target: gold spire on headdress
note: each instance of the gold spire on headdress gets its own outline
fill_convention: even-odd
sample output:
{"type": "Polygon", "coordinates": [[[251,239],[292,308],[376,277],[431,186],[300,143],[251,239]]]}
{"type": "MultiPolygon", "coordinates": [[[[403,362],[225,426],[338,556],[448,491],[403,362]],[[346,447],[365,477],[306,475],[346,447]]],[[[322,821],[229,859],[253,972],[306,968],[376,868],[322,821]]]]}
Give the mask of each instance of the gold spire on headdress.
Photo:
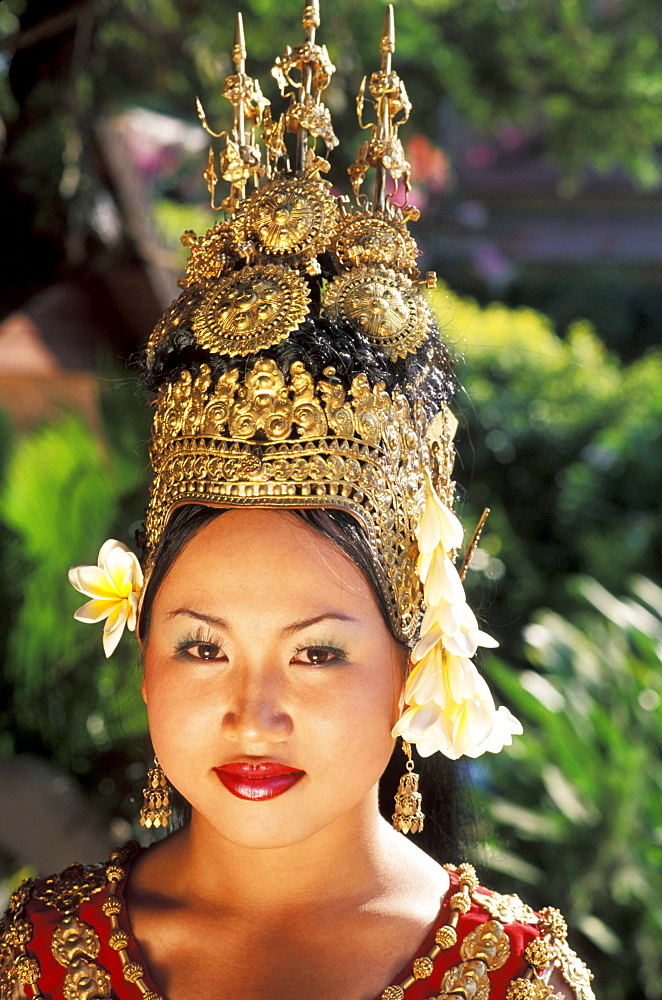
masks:
{"type": "MultiPolygon", "coordinates": [[[[363,124],[363,113],[366,96],[366,76],[362,81],[356,103],[359,122],[362,128],[371,130],[370,138],[361,145],[356,160],[349,169],[353,190],[358,202],[362,197],[360,191],[367,171],[372,167],[376,169],[376,180],[372,207],[375,212],[383,213],[391,196],[387,191],[386,180],[389,175],[394,182],[403,180],[405,191],[409,191],[410,164],[406,160],[404,149],[398,135],[398,128],[408,120],[411,110],[411,104],[403,82],[392,68],[392,54],[395,50],[395,34],[393,6],[389,3],[385,16],[380,44],[381,69],[371,75],[368,86],[375,112],[376,122],[363,124]]],[[[416,219],[419,213],[415,208],[408,207],[403,214],[406,219],[416,219]]]]}
{"type": "Polygon", "coordinates": [[[390,4],[385,17],[380,45],[381,69],[371,76],[369,86],[376,114],[376,123],[364,125],[362,117],[365,100],[366,77],[362,82],[356,103],[360,127],[372,129],[370,139],[361,145],[356,160],[348,170],[359,211],[347,215],[341,224],[332,250],[340,266],[340,273],[326,288],[323,307],[333,320],[351,323],[393,360],[415,351],[428,336],[431,315],[416,286],[435,287],[436,275],[429,271],[422,280],[415,262],[419,251],[406,228],[407,220],[418,218],[418,209],[409,206],[392,204],[392,194],[387,191],[387,179],[404,180],[405,196],[409,189],[409,167],[397,131],[408,118],[411,107],[404,85],[392,68],[392,54],[396,48],[393,9],[390,4]],[[372,206],[360,191],[365,175],[371,167],[377,172],[372,206]]]}
{"type": "Polygon", "coordinates": [[[329,58],[326,47],[316,44],[316,31],[320,24],[319,0],[306,0],[302,17],[305,39],[304,43],[295,47],[286,46],[281,57],[277,57],[272,71],[282,95],[291,97],[291,103],[285,114],[285,129],[297,134],[294,169],[297,173],[310,172],[310,166],[313,162],[317,169],[328,169],[328,165],[321,165],[308,143],[309,136],[316,140],[319,136],[324,140],[327,151],[338,145],[338,140],[333,130],[329,111],[321,99],[321,94],[328,86],[335,69],[329,58]]]}
{"type": "Polygon", "coordinates": [[[234,121],[230,135],[226,132],[216,133],[208,126],[205,112],[200,99],[196,99],[198,115],[204,128],[212,137],[225,139],[225,148],[219,155],[221,176],[231,184],[230,194],[219,206],[215,206],[215,187],[218,182],[213,147],[210,147],[208,165],[204,174],[211,197],[212,208],[223,208],[233,213],[237,206],[246,196],[246,185],[251,177],[256,185],[259,177],[264,175],[264,169],[261,165],[261,152],[256,140],[256,128],[262,124],[265,112],[270,103],[263,95],[259,83],[245,73],[245,62],[247,53],[241,13],[237,13],[232,54],[235,72],[226,78],[223,94],[233,105],[234,121]]]}

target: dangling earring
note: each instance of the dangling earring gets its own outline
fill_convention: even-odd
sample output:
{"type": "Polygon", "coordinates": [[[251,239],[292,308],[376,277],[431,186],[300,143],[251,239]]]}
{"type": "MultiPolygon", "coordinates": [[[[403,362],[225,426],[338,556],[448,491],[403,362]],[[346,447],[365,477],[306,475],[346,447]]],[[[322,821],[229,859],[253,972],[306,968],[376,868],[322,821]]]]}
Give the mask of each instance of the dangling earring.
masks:
{"type": "Polygon", "coordinates": [[[146,787],[143,792],[144,800],[140,815],[140,824],[145,827],[166,828],[169,823],[171,813],[170,800],[170,787],[166,777],[156,757],[154,757],[154,767],[148,770],[146,787]]]}
{"type": "Polygon", "coordinates": [[[392,818],[392,824],[394,829],[404,834],[421,832],[424,827],[424,815],[421,809],[421,801],[422,797],[418,790],[419,775],[414,772],[414,764],[409,743],[403,740],[402,747],[407,757],[406,773],[401,777],[398,790],[395,796],[395,812],[392,818]]]}

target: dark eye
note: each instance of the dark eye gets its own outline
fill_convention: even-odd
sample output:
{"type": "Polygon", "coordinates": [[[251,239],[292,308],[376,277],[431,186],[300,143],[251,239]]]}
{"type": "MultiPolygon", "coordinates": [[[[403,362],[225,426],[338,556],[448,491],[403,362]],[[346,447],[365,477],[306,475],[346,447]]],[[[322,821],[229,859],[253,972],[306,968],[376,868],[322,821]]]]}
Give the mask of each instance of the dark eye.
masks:
{"type": "Polygon", "coordinates": [[[205,660],[217,660],[222,653],[220,647],[212,643],[196,643],[195,645],[189,646],[187,651],[189,655],[195,658],[205,660]]]}
{"type": "Polygon", "coordinates": [[[297,651],[292,662],[318,666],[326,665],[330,663],[345,659],[345,654],[339,649],[327,647],[307,647],[297,651]]]}

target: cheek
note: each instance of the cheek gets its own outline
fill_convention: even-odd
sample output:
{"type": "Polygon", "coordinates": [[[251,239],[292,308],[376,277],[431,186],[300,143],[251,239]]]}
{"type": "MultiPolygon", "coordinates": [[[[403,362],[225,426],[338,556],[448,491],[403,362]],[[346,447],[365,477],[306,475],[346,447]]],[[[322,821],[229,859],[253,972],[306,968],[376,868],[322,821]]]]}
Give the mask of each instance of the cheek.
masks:
{"type": "Polygon", "coordinates": [[[198,696],[200,687],[187,682],[184,671],[178,669],[176,665],[159,656],[159,650],[155,645],[146,650],[143,667],[142,695],[147,707],[150,731],[156,739],[165,737],[175,743],[183,739],[187,729],[201,724],[201,714],[205,705],[198,696]]]}
{"type": "Polygon", "coordinates": [[[385,745],[389,755],[393,744],[391,732],[393,726],[399,717],[403,700],[405,679],[400,658],[396,655],[392,655],[390,648],[385,651],[384,659],[377,659],[372,663],[371,668],[362,675],[361,682],[357,685],[347,707],[350,723],[354,730],[354,739],[367,747],[371,746],[378,752],[382,752],[385,745]]]}

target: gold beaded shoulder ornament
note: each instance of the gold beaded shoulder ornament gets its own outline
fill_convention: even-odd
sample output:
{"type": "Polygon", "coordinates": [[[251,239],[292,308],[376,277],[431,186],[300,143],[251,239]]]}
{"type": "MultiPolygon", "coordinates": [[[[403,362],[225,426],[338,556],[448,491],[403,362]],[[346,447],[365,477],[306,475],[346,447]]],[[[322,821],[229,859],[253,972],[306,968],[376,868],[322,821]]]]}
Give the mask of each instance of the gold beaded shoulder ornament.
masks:
{"type": "MultiPolygon", "coordinates": [[[[173,510],[190,503],[223,507],[332,508],[348,511],[363,524],[375,559],[395,636],[413,646],[405,710],[392,732],[426,756],[438,751],[453,759],[501,750],[522,727],[506,708],[498,708],[472,660],[478,647],[497,644],[481,630],[464,597],[463,574],[478,537],[472,538],[459,571],[455,562],[463,541],[463,530],[452,509],[455,420],[446,404],[431,419],[421,402],[411,405],[403,393],[360,372],[345,384],[333,365],[314,377],[306,360],[296,360],[283,372],[272,352],[306,321],[318,318],[354,331],[388,364],[400,364],[438,334],[422,289],[435,286],[435,276],[416,269],[417,247],[406,226],[419,212],[406,203],[410,171],[398,133],[411,108],[405,87],[392,65],[395,42],[392,7],[388,8],[381,40],[381,67],[361,84],[357,105],[359,123],[369,133],[349,171],[355,207],[323,178],[330,165],[316,147],[321,141],[327,155],[338,143],[322,96],[334,71],[326,49],[315,41],[320,20],[317,0],[305,4],[302,44],[286,47],[272,71],[290,105],[276,120],[257,82],[246,74],[246,47],[239,15],[232,54],[235,71],[226,81],[224,93],[233,106],[232,130],[214,134],[198,101],[201,125],[223,145],[218,155],[211,149],[205,174],[213,205],[224,217],[202,237],[187,231],[181,241],[191,249],[182,293],[158,323],[147,346],[148,366],[176,331],[185,331],[209,358],[232,358],[218,377],[207,362],[182,371],[158,392],[151,447],[154,476],[146,518],[147,576],[173,510]],[[376,177],[372,199],[362,191],[368,171],[376,177]],[[219,178],[229,183],[229,194],[216,206],[219,178]],[[372,105],[372,121],[364,123],[365,106],[372,105]]],[[[74,587],[92,599],[75,613],[84,622],[104,622],[104,649],[110,656],[125,627],[135,629],[143,577],[135,556],[119,542],[109,541],[101,549],[97,567],[74,567],[69,576],[74,587]]],[[[397,798],[396,825],[407,833],[423,826],[411,762],[397,798]]]]}

